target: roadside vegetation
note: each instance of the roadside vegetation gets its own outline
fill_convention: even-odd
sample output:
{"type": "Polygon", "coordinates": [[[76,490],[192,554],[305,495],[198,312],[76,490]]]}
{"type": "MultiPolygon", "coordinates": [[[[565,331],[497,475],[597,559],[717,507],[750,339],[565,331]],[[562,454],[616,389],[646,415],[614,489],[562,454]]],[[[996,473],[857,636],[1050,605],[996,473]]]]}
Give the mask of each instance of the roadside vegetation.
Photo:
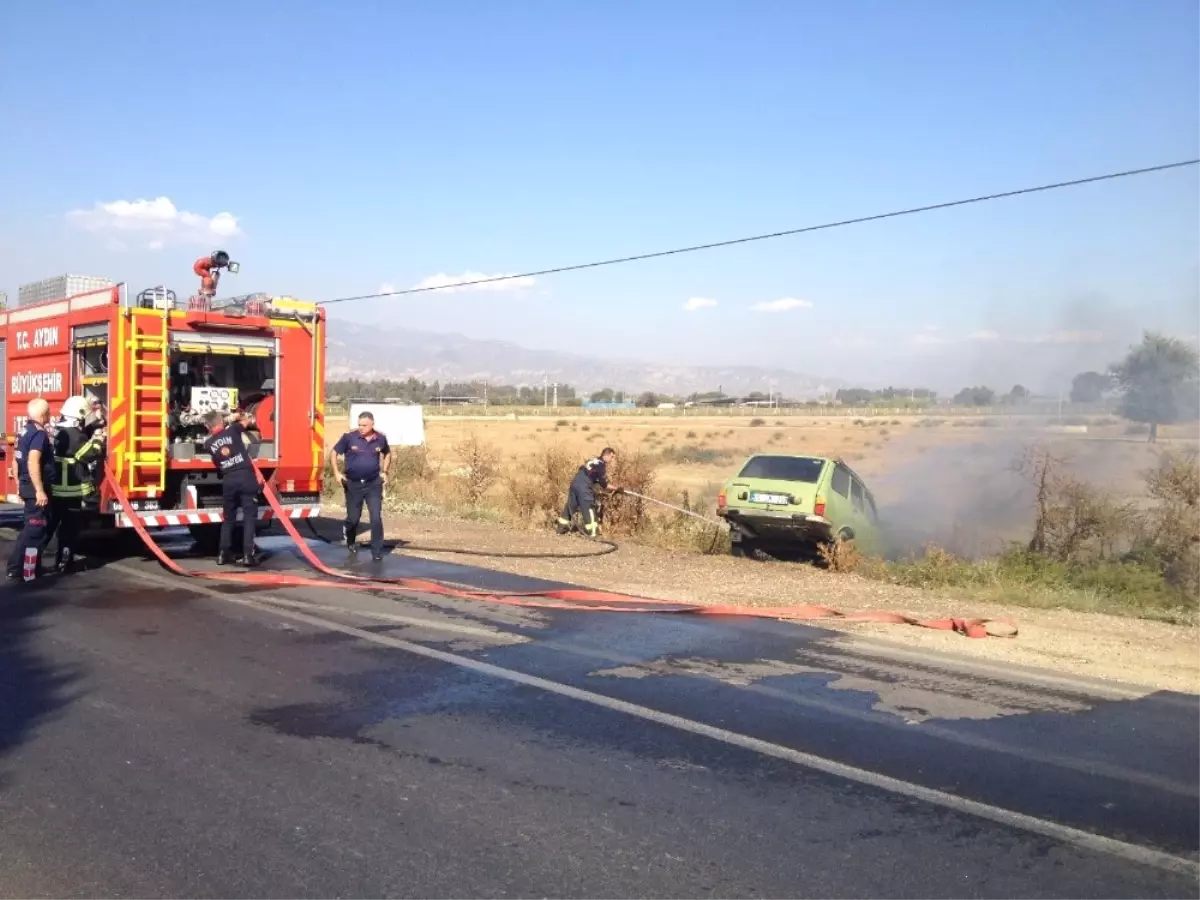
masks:
{"type": "MultiPolygon", "coordinates": [[[[730,543],[724,526],[713,519],[720,478],[746,456],[766,449],[836,455],[810,442],[842,442],[846,459],[856,460],[865,449],[884,454],[900,419],[858,418],[839,431],[767,430],[767,419],[753,418],[738,430],[710,421],[646,429],[597,421],[594,426],[566,418],[518,425],[514,416],[513,428],[497,430],[482,422],[453,430],[444,444],[396,449],[384,507],[399,515],[470,519],[519,528],[547,529],[561,510],[570,480],[583,460],[579,447],[611,444],[619,452],[610,480],[639,494],[652,496],[711,519],[707,522],[665,509],[628,494],[608,497],[601,514],[605,536],[680,552],[727,555],[730,543]],[[696,470],[711,472],[682,489],[674,478],[696,470]]],[[[831,573],[1015,605],[1112,613],[1193,624],[1200,618],[1200,466],[1194,444],[1168,445],[1157,451],[1157,463],[1121,488],[1083,478],[1057,443],[1027,445],[1011,465],[1027,482],[1032,498],[1025,536],[998,554],[969,559],[932,544],[903,559],[865,559],[851,543],[823,549],[821,565],[831,573]]],[[[1148,333],[1109,374],[1083,373],[1074,387],[1091,399],[1096,391],[1118,389],[1121,418],[1063,418],[1055,424],[1106,429],[1155,441],[1162,426],[1196,419],[1198,360],[1193,349],[1179,341],[1148,333]]],[[[969,437],[957,428],[1002,429],[999,420],[925,417],[903,424],[907,433],[921,436],[917,452],[924,453],[930,440],[959,441],[969,437]]],[[[333,504],[341,504],[340,490],[327,478],[327,493],[333,504]]]]}
{"type": "MultiPolygon", "coordinates": [[[[999,603],[1120,614],[1185,623],[1195,622],[1200,608],[1200,463],[1195,449],[1163,449],[1159,464],[1143,474],[1144,492],[1138,497],[1120,496],[1074,475],[1069,456],[1035,444],[1012,464],[1032,485],[1035,498],[1026,539],[998,555],[969,560],[930,544],[919,555],[891,561],[862,557],[851,544],[825,549],[822,565],[828,570],[925,590],[962,592],[999,603]]],[[[454,461],[436,459],[426,447],[396,449],[384,507],[393,514],[482,520],[517,528],[549,528],[565,501],[566,488],[581,461],[560,444],[543,447],[536,466],[506,467],[501,451],[476,433],[450,447],[454,461]]],[[[709,554],[729,553],[726,529],[656,507],[628,494],[608,499],[603,515],[605,535],[674,551],[709,554]]],[[[620,447],[612,480],[640,494],[657,497],[712,518],[718,485],[696,492],[672,490],[658,478],[664,452],[620,447]]],[[[330,481],[327,491],[334,504],[342,500],[330,481]]]]}
{"type": "Polygon", "coordinates": [[[1200,466],[1195,449],[1163,451],[1159,465],[1144,474],[1145,496],[1125,498],[1073,476],[1068,458],[1043,447],[1032,447],[1013,465],[1034,484],[1036,497],[1028,540],[994,556],[972,561],[931,545],[918,557],[892,562],[854,559],[838,568],[897,584],[928,589],[965,589],[1003,603],[1027,606],[1058,607],[1138,616],[1187,623],[1195,622],[1200,611],[1200,466]]]}

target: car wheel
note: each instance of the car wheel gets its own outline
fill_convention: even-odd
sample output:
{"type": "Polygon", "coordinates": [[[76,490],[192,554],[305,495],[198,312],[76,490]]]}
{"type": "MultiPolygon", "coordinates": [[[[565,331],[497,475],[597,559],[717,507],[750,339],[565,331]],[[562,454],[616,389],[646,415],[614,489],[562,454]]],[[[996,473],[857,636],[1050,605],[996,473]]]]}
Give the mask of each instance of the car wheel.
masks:
{"type": "Polygon", "coordinates": [[[819,564],[821,568],[830,569],[836,571],[849,571],[854,565],[849,562],[854,554],[855,544],[854,533],[850,528],[840,530],[833,540],[825,543],[819,564]]]}
{"type": "Polygon", "coordinates": [[[744,538],[739,542],[732,542],[730,545],[730,552],[733,557],[740,558],[756,558],[757,543],[744,538]]]}

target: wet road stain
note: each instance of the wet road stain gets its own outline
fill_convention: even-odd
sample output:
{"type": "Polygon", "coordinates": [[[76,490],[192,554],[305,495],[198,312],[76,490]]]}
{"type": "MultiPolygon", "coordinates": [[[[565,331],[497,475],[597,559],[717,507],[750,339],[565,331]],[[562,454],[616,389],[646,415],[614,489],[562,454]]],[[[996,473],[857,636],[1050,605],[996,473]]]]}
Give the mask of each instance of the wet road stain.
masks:
{"type": "Polygon", "coordinates": [[[1024,688],[1007,688],[943,671],[933,676],[903,665],[809,652],[798,655],[804,662],[769,659],[739,662],[694,657],[680,658],[666,657],[646,663],[594,670],[590,676],[640,679],[655,676],[699,676],[742,688],[767,679],[779,681],[798,695],[837,692],[845,704],[891,715],[913,724],[933,720],[985,720],[1040,712],[1077,713],[1089,709],[1091,705],[1063,697],[1039,696],[1024,688]]]}
{"type": "Polygon", "coordinates": [[[322,631],[312,634],[300,635],[295,638],[296,643],[321,646],[342,644],[359,640],[356,636],[334,631],[322,631]]]}
{"type": "Polygon", "coordinates": [[[328,679],[328,683],[342,688],[348,696],[341,700],[292,704],[253,710],[246,718],[253,725],[269,729],[282,735],[305,740],[322,739],[338,741],[373,749],[396,758],[497,781],[508,789],[599,801],[631,809],[639,804],[632,798],[600,795],[565,784],[552,784],[533,777],[510,778],[498,772],[503,762],[493,767],[471,759],[451,758],[404,747],[402,742],[408,728],[447,716],[457,718],[474,714],[490,722],[492,710],[511,704],[512,687],[484,681],[469,673],[434,676],[388,669],[328,679]]]}
{"type": "Polygon", "coordinates": [[[91,590],[80,592],[70,605],[93,610],[142,608],[161,608],[186,605],[195,599],[195,595],[182,589],[137,586],[119,590],[91,590]]]}
{"type": "Polygon", "coordinates": [[[257,725],[269,727],[279,733],[301,738],[330,738],[362,743],[379,743],[368,731],[389,721],[436,714],[452,708],[457,710],[498,702],[501,695],[512,689],[506,684],[467,672],[438,673],[393,666],[356,673],[341,673],[318,679],[318,683],[342,694],[341,699],[256,709],[250,715],[250,720],[257,725]]]}

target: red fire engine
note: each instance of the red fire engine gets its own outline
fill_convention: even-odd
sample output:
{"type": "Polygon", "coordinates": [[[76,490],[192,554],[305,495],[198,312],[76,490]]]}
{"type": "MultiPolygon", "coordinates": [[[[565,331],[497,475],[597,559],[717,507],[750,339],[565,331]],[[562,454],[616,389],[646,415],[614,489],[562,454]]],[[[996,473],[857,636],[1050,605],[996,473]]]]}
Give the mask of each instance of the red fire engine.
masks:
{"type": "MultiPolygon", "coordinates": [[[[254,414],[258,429],[252,453],[265,478],[271,479],[284,510],[291,519],[318,515],[323,471],[325,310],[312,303],[261,294],[215,300],[201,296],[178,302],[174,293],[160,286],[132,296],[121,284],[0,312],[0,370],[6,387],[0,400],[4,490],[8,502],[19,502],[12,463],[14,441],[25,425],[27,401],[45,397],[56,417],[61,402],[73,395],[85,396],[107,421],[107,465],[130,500],[135,513],[147,527],[187,526],[198,541],[214,547],[222,517],[219,480],[201,443],[207,435],[202,416],[210,409],[240,409],[254,414]]],[[[107,524],[128,528],[133,523],[116,508],[111,487],[104,482],[94,512],[107,524]]],[[[272,516],[265,503],[259,510],[260,522],[272,516]]]]}

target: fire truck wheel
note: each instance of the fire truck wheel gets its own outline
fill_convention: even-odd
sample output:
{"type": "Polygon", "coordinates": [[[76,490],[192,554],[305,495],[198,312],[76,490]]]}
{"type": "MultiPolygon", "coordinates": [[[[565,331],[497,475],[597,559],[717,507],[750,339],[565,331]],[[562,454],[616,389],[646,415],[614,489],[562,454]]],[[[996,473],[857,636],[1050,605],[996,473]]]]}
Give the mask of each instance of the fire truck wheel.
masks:
{"type": "Polygon", "coordinates": [[[205,555],[211,555],[216,554],[219,548],[220,530],[220,524],[200,524],[188,526],[190,535],[197,544],[199,552],[205,555]]]}

